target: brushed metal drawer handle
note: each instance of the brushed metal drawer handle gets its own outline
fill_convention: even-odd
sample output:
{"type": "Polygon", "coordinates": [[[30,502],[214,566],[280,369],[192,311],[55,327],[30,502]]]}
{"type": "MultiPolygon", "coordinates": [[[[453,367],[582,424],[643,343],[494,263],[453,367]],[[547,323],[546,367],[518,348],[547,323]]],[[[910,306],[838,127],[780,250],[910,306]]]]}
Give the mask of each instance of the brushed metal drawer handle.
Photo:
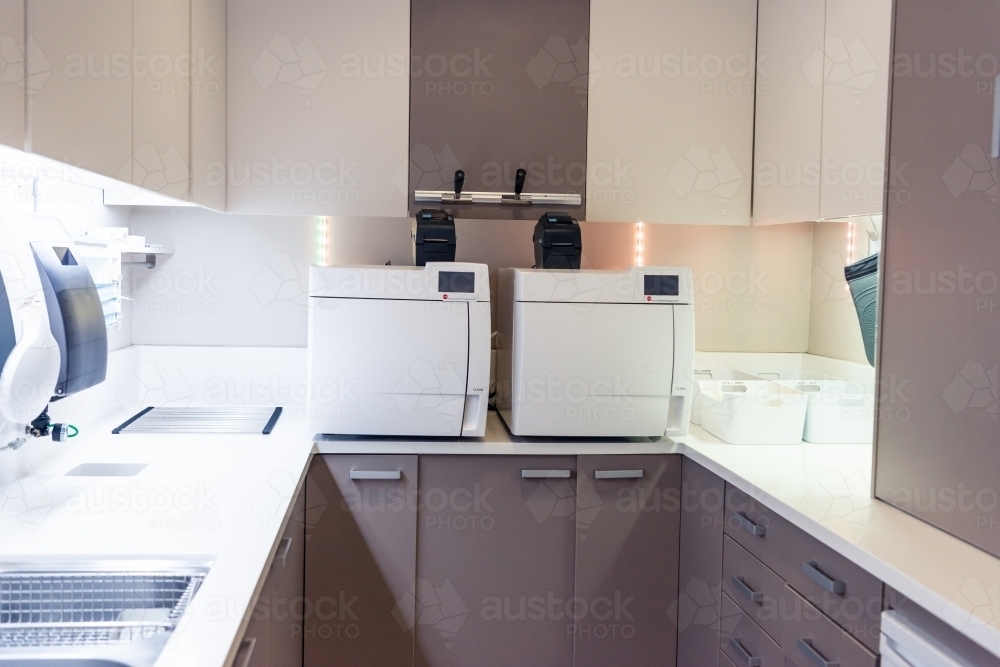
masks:
{"type": "Polygon", "coordinates": [[[804,562],[802,565],[803,572],[812,580],[830,593],[840,596],[846,595],[846,583],[843,581],[832,579],[825,575],[819,568],[817,562],[804,562]]]}
{"type": "Polygon", "coordinates": [[[533,470],[523,469],[520,476],[524,479],[567,479],[571,477],[572,470],[533,470]]]}
{"type": "Polygon", "coordinates": [[[760,537],[764,537],[766,532],[765,526],[755,523],[748,518],[745,512],[737,512],[735,516],[737,521],[741,527],[755,536],[760,537]]]}
{"type": "Polygon", "coordinates": [[[761,658],[753,656],[745,649],[741,642],[741,638],[737,637],[731,637],[729,641],[730,646],[733,650],[748,667],[761,667],[761,658]]]}
{"type": "Polygon", "coordinates": [[[249,638],[242,641],[238,650],[247,652],[241,666],[242,667],[250,667],[252,658],[256,644],[256,638],[249,638]]]}
{"type": "Polygon", "coordinates": [[[595,479],[641,479],[645,472],[641,469],[636,469],[634,470],[601,470],[595,471],[594,475],[595,479]]]}
{"type": "Polygon", "coordinates": [[[811,662],[819,667],[839,667],[839,663],[828,661],[812,646],[811,640],[801,638],[797,640],[797,646],[801,652],[807,656],[811,662]]]}
{"type": "Polygon", "coordinates": [[[280,560],[282,568],[287,567],[287,560],[294,538],[288,537],[282,539],[277,553],[275,557],[274,563],[276,563],[280,560]]]}
{"type": "Polygon", "coordinates": [[[762,592],[754,591],[745,583],[742,577],[734,576],[732,580],[733,586],[750,602],[759,604],[763,602],[764,596],[762,592]]]}
{"type": "Polygon", "coordinates": [[[401,471],[397,470],[380,471],[350,470],[350,480],[401,480],[401,471]]]}

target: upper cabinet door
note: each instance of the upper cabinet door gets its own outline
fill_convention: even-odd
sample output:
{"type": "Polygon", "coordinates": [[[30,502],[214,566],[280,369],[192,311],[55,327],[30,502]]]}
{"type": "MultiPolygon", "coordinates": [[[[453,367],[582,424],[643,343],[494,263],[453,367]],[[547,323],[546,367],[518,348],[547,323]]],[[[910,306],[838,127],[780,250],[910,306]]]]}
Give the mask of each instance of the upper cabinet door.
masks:
{"type": "Polygon", "coordinates": [[[101,174],[132,182],[133,0],[28,0],[27,80],[31,133],[25,146],[33,152],[101,174]]]}
{"type": "Polygon", "coordinates": [[[0,143],[20,149],[24,148],[25,118],[25,35],[24,0],[0,0],[0,143]]]}
{"type": "MultiPolygon", "coordinates": [[[[189,0],[133,0],[133,127],[131,184],[185,201],[190,195],[190,94],[192,65],[191,50],[191,9],[189,0]]],[[[129,181],[123,173],[120,180],[129,181]]]]}
{"type": "MultiPolygon", "coordinates": [[[[594,79],[588,36],[590,17],[587,0],[506,0],[413,0],[409,179],[410,197],[413,190],[453,190],[456,170],[467,173],[463,192],[514,193],[516,172],[521,168],[527,170],[523,193],[569,193],[585,195],[586,171],[588,86],[594,79]]],[[[497,219],[536,219],[547,210],[563,210],[578,218],[584,218],[584,206],[515,207],[479,204],[450,210],[455,216],[497,219]]],[[[410,201],[413,211],[430,206],[410,201]]]]}
{"type": "Polygon", "coordinates": [[[190,135],[191,184],[190,199],[197,204],[219,211],[226,210],[226,183],[225,174],[226,152],[226,115],[227,111],[226,86],[226,0],[191,0],[190,135]]]}
{"type": "Polygon", "coordinates": [[[370,0],[366,2],[311,2],[307,0],[233,0],[229,1],[228,114],[228,162],[209,172],[209,176],[227,181],[229,212],[274,214],[402,216],[407,215],[406,176],[408,148],[410,6],[408,0],[370,0]]]}
{"type": "Polygon", "coordinates": [[[591,0],[591,89],[589,100],[587,220],[693,224],[750,224],[757,16],[757,0],[591,0]]]}
{"type": "Polygon", "coordinates": [[[882,213],[886,151],[886,137],[891,35],[892,0],[826,0],[826,32],[823,52],[808,62],[809,75],[815,83],[823,82],[822,184],[820,214],[821,219],[882,213]]]}
{"type": "Polygon", "coordinates": [[[818,220],[819,216],[822,154],[821,147],[823,112],[823,80],[822,76],[825,12],[825,0],[759,0],[757,88],[755,127],[753,213],[754,225],[818,220]]]}

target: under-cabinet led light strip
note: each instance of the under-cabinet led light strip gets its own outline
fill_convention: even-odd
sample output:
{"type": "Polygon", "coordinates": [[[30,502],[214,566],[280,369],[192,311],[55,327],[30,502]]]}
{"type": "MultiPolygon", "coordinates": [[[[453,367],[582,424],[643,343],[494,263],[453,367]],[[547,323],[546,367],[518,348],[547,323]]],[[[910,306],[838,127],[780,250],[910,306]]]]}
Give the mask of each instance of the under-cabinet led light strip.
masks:
{"type": "Polygon", "coordinates": [[[640,221],[637,223],[636,236],[636,266],[644,266],[644,223],[640,221]]]}
{"type": "Polygon", "coordinates": [[[329,265],[330,257],[330,228],[332,221],[330,217],[318,217],[316,224],[316,264],[320,266],[325,266],[329,265]]]}

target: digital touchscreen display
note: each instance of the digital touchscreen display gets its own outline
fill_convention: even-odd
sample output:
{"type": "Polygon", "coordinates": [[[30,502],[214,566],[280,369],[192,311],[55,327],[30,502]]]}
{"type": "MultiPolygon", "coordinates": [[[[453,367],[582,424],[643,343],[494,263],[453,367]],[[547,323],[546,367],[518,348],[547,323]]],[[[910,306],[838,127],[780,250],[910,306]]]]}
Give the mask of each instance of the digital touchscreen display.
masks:
{"type": "Polygon", "coordinates": [[[679,296],[679,276],[675,275],[654,275],[648,274],[644,276],[644,296],[679,296]]]}
{"type": "Polygon", "coordinates": [[[475,272],[451,272],[443,271],[439,273],[438,286],[438,292],[443,293],[449,293],[472,294],[476,293],[475,284],[475,272]]]}

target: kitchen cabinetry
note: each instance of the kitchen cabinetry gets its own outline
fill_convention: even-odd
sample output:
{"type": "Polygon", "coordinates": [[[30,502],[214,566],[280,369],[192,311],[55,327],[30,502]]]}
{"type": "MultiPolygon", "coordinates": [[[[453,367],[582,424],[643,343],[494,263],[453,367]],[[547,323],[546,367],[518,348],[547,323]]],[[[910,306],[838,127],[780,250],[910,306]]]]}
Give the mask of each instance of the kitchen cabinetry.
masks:
{"type": "Polygon", "coordinates": [[[305,533],[305,494],[303,490],[293,502],[290,518],[279,543],[241,644],[240,656],[234,664],[250,667],[302,667],[302,613],[310,607],[304,597],[305,533]]]}
{"type": "MultiPolygon", "coordinates": [[[[789,663],[802,667],[811,667],[825,660],[846,666],[873,667],[877,663],[883,590],[883,584],[856,565],[785,520],[772,510],[732,487],[728,487],[726,496],[725,553],[723,572],[723,600],[730,600],[776,644],[780,646],[789,663]]],[[[729,625],[723,640],[730,645],[739,621],[740,616],[729,625]]]]}
{"type": "Polygon", "coordinates": [[[823,48],[826,0],[759,0],[758,33],[758,50],[762,54],[757,70],[757,89],[755,123],[753,206],[753,224],[768,224],[819,219],[822,153],[823,93],[822,78],[810,78],[802,69],[808,63],[813,63],[823,48]]]}
{"type": "MultiPolygon", "coordinates": [[[[517,169],[526,169],[525,193],[571,193],[585,196],[587,161],[588,88],[595,75],[588,42],[590,16],[588,0],[508,0],[500,4],[492,0],[412,0],[411,52],[409,190],[453,190],[455,170],[466,171],[465,192],[514,193],[517,169]]],[[[449,209],[455,216],[494,219],[536,219],[547,210],[563,210],[583,220],[584,206],[547,205],[526,207],[477,204],[449,209]]],[[[411,210],[437,206],[411,200],[411,210]]]]}
{"type": "Polygon", "coordinates": [[[132,183],[134,62],[133,57],[133,0],[27,0],[27,49],[29,133],[25,147],[32,152],[126,182],[132,183]]]}
{"type": "Polygon", "coordinates": [[[227,63],[227,0],[191,0],[191,44],[192,66],[190,76],[190,201],[217,211],[226,211],[226,187],[225,168],[227,157],[227,63]]]}
{"type": "Polygon", "coordinates": [[[678,563],[681,511],[681,456],[579,456],[577,469],[575,599],[590,612],[573,622],[574,667],[600,667],[613,664],[644,665],[675,665],[677,634],[676,616],[671,614],[678,591],[678,563]]]}
{"type": "MultiPolygon", "coordinates": [[[[826,0],[826,32],[823,53],[823,132],[822,141],[823,179],[820,202],[820,219],[883,213],[888,93],[892,66],[890,55],[893,4],[891,0],[826,0]]],[[[809,62],[813,78],[819,73],[818,63],[809,62]]],[[[899,186],[890,179],[890,189],[899,186]]]]}
{"type": "Polygon", "coordinates": [[[429,604],[417,584],[416,574],[418,465],[416,456],[343,456],[315,456],[307,477],[306,498],[307,544],[306,548],[305,597],[308,609],[303,624],[305,667],[323,667],[333,663],[396,667],[413,664],[414,628],[418,620],[425,623],[434,612],[422,609],[429,604]]]}
{"type": "Polygon", "coordinates": [[[222,210],[225,205],[225,61],[226,9],[224,0],[81,0],[75,3],[58,0],[28,0],[27,97],[29,135],[24,143],[28,150],[120,181],[133,187],[107,188],[105,198],[108,202],[129,204],[140,188],[222,210]],[[213,179],[210,166],[221,175],[213,179]]]}
{"type": "Polygon", "coordinates": [[[945,6],[924,0],[902,0],[895,5],[895,70],[892,89],[890,153],[906,168],[907,187],[887,202],[881,271],[879,342],[876,361],[882,381],[876,430],[875,496],[995,555],[1000,557],[1000,506],[997,501],[997,472],[1000,468],[996,392],[997,362],[1000,357],[1000,314],[995,271],[1000,248],[996,177],[999,131],[996,124],[995,79],[1000,58],[1000,15],[997,2],[953,2],[945,6]],[[949,326],[926,326],[931,319],[949,326]]]}
{"type": "Polygon", "coordinates": [[[576,504],[576,456],[420,456],[420,518],[417,536],[417,606],[422,610],[417,620],[415,662],[418,667],[535,665],[549,667],[573,666],[573,627],[584,620],[582,608],[574,598],[574,549],[576,526],[583,516],[576,504]]]}
{"type": "Polygon", "coordinates": [[[409,0],[374,0],[370,2],[315,3],[304,0],[277,3],[270,0],[236,0],[229,3],[228,122],[228,163],[210,170],[211,175],[228,183],[228,211],[237,213],[352,216],[407,216],[410,12],[409,0]]]}
{"type": "Polygon", "coordinates": [[[725,482],[685,456],[682,466],[680,537],[679,590],[676,611],[678,633],[677,662],[678,666],[715,664],[718,658],[722,613],[721,579],[723,566],[724,512],[725,482]]]}
{"type": "Polygon", "coordinates": [[[25,20],[23,0],[0,0],[0,143],[20,149],[24,148],[25,116],[25,20]]]}
{"type": "Polygon", "coordinates": [[[892,2],[888,0],[760,0],[758,37],[757,96],[755,127],[753,218],[755,225],[881,214],[884,188],[886,123],[889,76],[892,2]]]}
{"type": "Polygon", "coordinates": [[[133,55],[132,90],[132,151],[131,184],[185,201],[190,195],[190,63],[183,59],[190,54],[191,0],[133,0],[132,51],[133,55]]]}
{"type": "Polygon", "coordinates": [[[751,221],[757,9],[756,0],[682,0],[667,3],[648,0],[592,0],[591,5],[591,51],[588,142],[587,219],[594,221],[748,225],[751,221]]]}

